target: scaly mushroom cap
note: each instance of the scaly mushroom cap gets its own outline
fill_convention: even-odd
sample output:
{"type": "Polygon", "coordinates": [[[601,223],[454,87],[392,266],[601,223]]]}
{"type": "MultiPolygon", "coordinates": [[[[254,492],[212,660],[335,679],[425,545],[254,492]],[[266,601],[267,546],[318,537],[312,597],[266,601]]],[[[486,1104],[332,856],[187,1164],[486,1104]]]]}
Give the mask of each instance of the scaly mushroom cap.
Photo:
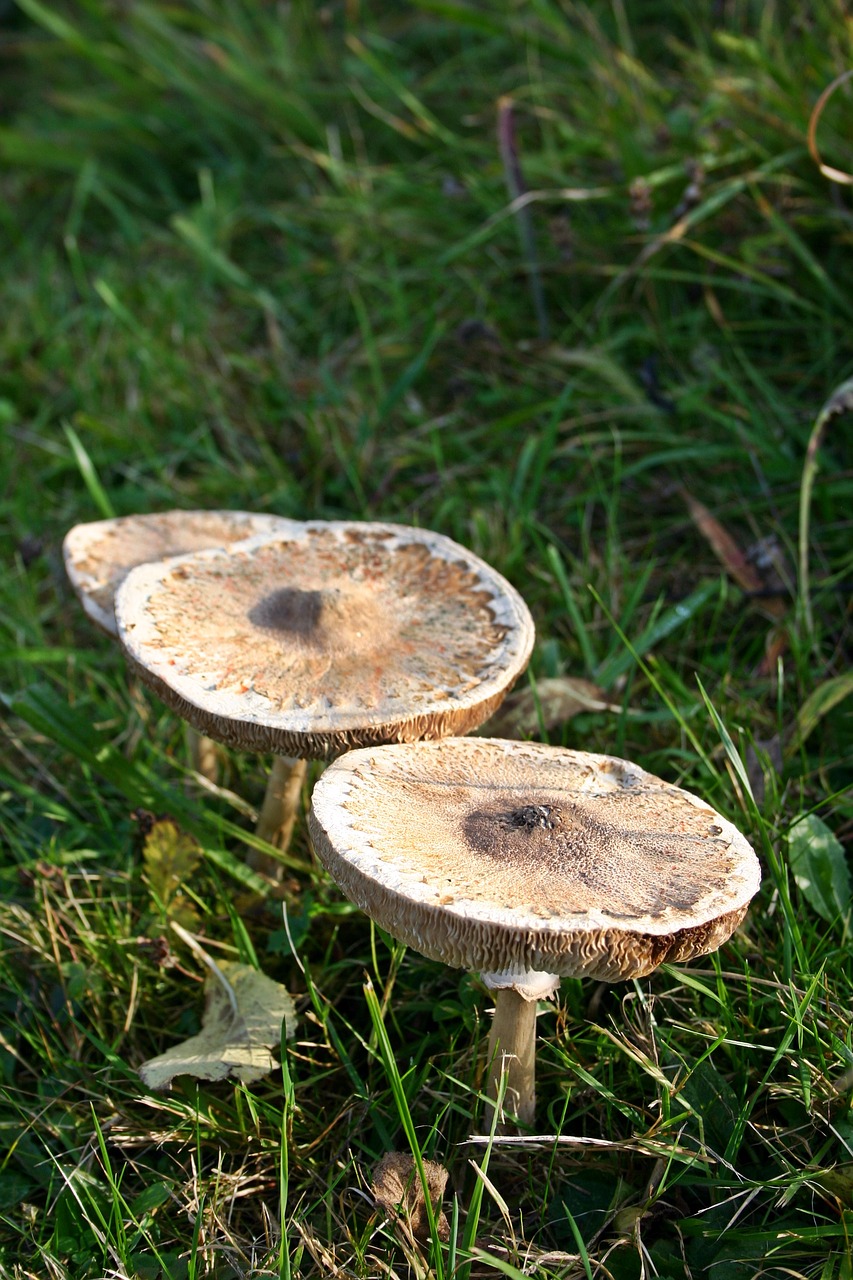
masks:
{"type": "Polygon", "coordinates": [[[282,533],[135,569],[119,590],[116,607],[120,636],[142,679],[198,730],[238,747],[309,758],[332,757],[353,746],[461,734],[485,721],[527,664],[534,637],[533,623],[521,597],[499,574],[467,550],[439,534],[397,525],[347,522],[309,522],[282,533]]]}
{"type": "Polygon", "coordinates": [[[236,511],[192,511],[175,510],[160,513],[140,514],[80,524],[70,530],[63,543],[63,553],[68,577],[89,618],[110,635],[117,636],[114,608],[116,591],[130,570],[140,564],[205,548],[226,546],[234,542],[292,526],[294,522],[277,516],[236,511]]]}
{"type": "Polygon", "coordinates": [[[683,961],[718,948],[737,927],[760,883],[759,863],[743,835],[702,800],[622,759],[527,743],[475,738],[352,751],[328,767],[314,789],[309,826],[317,855],[347,896],[388,932],[425,955],[451,965],[494,975],[493,985],[531,986],[534,974],[589,976],[604,980],[642,977],[664,961],[683,961]]]}

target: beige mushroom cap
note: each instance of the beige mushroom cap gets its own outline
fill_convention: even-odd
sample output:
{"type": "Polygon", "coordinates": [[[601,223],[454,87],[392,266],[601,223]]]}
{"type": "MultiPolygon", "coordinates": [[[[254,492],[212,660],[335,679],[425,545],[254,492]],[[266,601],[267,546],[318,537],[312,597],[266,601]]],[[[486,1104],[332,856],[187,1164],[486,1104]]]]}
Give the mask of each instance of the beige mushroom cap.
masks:
{"type": "Polygon", "coordinates": [[[425,955],[457,967],[488,972],[498,979],[490,985],[522,985],[535,973],[596,977],[605,981],[644,976],[664,961],[685,960],[720,947],[740,922],[760,882],[759,864],[751,847],[733,825],[697,797],[621,759],[528,743],[475,738],[351,751],[328,768],[314,789],[309,825],[316,853],[347,896],[388,932],[425,955]]]}
{"type": "Polygon", "coordinates": [[[527,664],[534,637],[533,621],[521,597],[494,569],[450,539],[429,531],[389,524],[317,521],[221,550],[212,550],[134,569],[118,592],[116,607],[120,637],[142,679],[197,729],[234,746],[310,758],[332,757],[351,747],[379,742],[406,741],[466,732],[486,720],[527,664]]]}
{"type": "Polygon", "coordinates": [[[110,635],[117,636],[114,606],[116,591],[130,570],[140,564],[209,547],[221,547],[265,533],[292,526],[294,522],[278,516],[237,511],[174,510],[158,513],[138,514],[75,525],[65,536],[63,552],[68,577],[89,618],[110,635]]]}

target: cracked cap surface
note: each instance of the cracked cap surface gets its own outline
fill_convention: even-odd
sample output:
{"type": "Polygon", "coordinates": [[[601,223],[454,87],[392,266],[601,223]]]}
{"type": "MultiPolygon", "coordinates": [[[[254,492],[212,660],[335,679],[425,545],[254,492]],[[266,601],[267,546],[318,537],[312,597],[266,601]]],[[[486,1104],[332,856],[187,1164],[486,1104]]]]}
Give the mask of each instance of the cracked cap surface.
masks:
{"type": "Polygon", "coordinates": [[[436,742],[354,751],[332,764],[315,786],[309,823],[317,855],[349,898],[395,937],[431,957],[458,967],[495,973],[532,971],[610,979],[644,976],[664,960],[684,960],[717,948],[732,934],[761,882],[758,861],[750,845],[732,824],[697,797],[621,759],[529,743],[459,738],[436,742]]]}
{"type": "Polygon", "coordinates": [[[485,721],[526,666],[534,639],[533,620],[520,596],[501,575],[469,551],[439,534],[399,525],[320,521],[301,524],[278,534],[134,569],[117,593],[116,608],[120,638],[143,680],[197,729],[237,747],[311,758],[334,756],[351,747],[377,742],[408,741],[465,732],[485,721]]]}

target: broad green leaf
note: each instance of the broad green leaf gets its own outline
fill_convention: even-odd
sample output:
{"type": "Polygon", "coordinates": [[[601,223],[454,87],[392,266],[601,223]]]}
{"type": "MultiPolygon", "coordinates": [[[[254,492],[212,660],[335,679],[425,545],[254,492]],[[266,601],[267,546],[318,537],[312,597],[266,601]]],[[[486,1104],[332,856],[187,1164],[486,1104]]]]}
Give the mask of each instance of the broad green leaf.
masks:
{"type": "Polygon", "coordinates": [[[224,961],[209,976],[205,985],[206,1005],[201,1032],[140,1066],[139,1073],[146,1086],[152,1089],[165,1089],[176,1075],[189,1075],[212,1081],[232,1077],[250,1084],[270,1073],[277,1065],[270,1048],[280,1045],[284,1021],[287,1035],[292,1035],[295,1029],[296,1014],[292,998],[283,986],[249,965],[224,961]]]}
{"type": "Polygon", "coordinates": [[[823,919],[833,923],[840,919],[845,932],[849,929],[853,891],[850,872],[843,847],[829,827],[815,814],[807,814],[790,829],[788,837],[789,860],[796,883],[809,904],[823,919]]]}

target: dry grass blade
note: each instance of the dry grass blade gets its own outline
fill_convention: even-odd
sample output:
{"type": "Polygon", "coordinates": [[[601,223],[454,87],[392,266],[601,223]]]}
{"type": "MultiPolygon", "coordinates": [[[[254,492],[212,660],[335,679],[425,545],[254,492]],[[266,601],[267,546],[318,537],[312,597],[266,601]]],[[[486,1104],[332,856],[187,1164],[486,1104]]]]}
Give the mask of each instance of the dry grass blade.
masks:
{"type": "Polygon", "coordinates": [[[818,455],[829,421],[853,410],[853,379],[849,379],[835,389],[818,414],[808,442],[801,481],[799,519],[799,587],[804,620],[809,633],[813,632],[814,623],[812,612],[809,565],[809,547],[812,492],[818,469],[818,455]]]}
{"type": "Polygon", "coordinates": [[[838,88],[853,76],[853,69],[848,69],[836,77],[821,93],[812,110],[809,120],[807,137],[809,151],[821,173],[831,181],[843,185],[853,185],[853,175],[825,164],[820,157],[817,141],[817,130],[819,121],[828,101],[838,88]]]}
{"type": "Polygon", "coordinates": [[[624,1140],[614,1140],[583,1136],[547,1134],[497,1135],[492,1139],[487,1135],[471,1135],[465,1141],[464,1145],[479,1147],[487,1146],[491,1142],[498,1149],[543,1150],[562,1148],[566,1150],[633,1153],[656,1159],[677,1159],[685,1161],[705,1163],[713,1162],[713,1158],[690,1147],[650,1137],[640,1137],[624,1140]]]}

